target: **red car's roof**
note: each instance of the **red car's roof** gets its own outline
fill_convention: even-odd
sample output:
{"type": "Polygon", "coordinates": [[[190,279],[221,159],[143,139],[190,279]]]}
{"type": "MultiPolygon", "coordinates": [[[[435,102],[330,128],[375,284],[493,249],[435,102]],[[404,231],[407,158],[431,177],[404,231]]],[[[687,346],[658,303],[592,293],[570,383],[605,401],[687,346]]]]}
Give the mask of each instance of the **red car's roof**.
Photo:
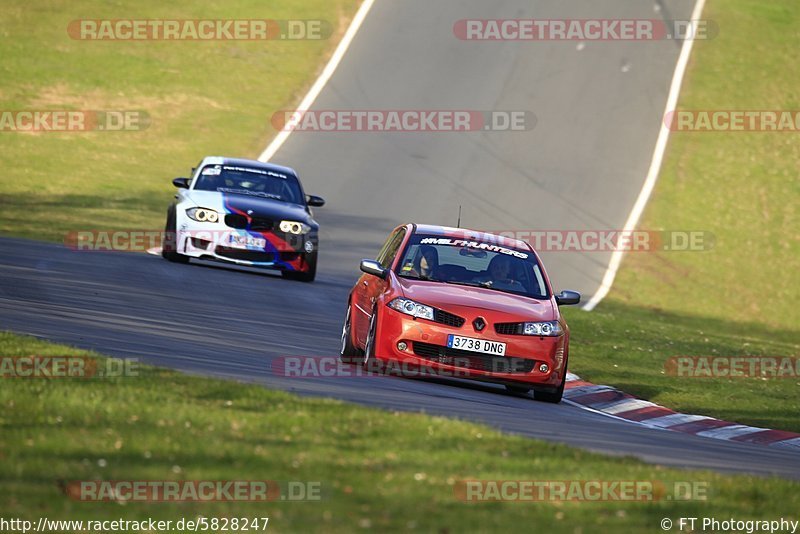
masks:
{"type": "Polygon", "coordinates": [[[481,242],[489,242],[524,250],[533,250],[527,242],[498,234],[462,228],[457,228],[444,226],[423,224],[415,224],[416,229],[414,233],[424,234],[441,235],[447,237],[475,240],[481,242]]]}

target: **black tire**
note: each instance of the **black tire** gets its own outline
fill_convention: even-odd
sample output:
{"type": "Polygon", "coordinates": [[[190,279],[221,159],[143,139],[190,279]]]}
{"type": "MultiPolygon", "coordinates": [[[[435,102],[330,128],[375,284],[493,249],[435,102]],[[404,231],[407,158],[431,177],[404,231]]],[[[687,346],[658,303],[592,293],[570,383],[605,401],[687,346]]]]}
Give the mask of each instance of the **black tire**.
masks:
{"type": "Polygon", "coordinates": [[[510,384],[505,384],[505,388],[511,393],[519,395],[523,395],[528,394],[532,387],[522,385],[510,384]]]}
{"type": "Polygon", "coordinates": [[[352,364],[356,364],[363,360],[362,354],[360,350],[352,344],[351,337],[351,319],[352,307],[349,302],[346,317],[343,324],[340,354],[340,359],[343,363],[352,364]]]}
{"type": "Polygon", "coordinates": [[[369,330],[365,344],[365,348],[363,352],[363,356],[362,365],[365,369],[373,371],[377,370],[375,356],[375,339],[377,327],[377,310],[373,310],[372,317],[371,315],[369,330]]]}
{"type": "Polygon", "coordinates": [[[177,252],[176,216],[174,207],[169,207],[167,214],[164,236],[162,242],[162,257],[171,262],[184,264],[189,262],[190,258],[177,252]]]}
{"type": "Polygon", "coordinates": [[[563,375],[560,386],[554,391],[550,391],[534,390],[534,399],[538,401],[557,404],[562,400],[565,384],[566,374],[563,375]]]}
{"type": "Polygon", "coordinates": [[[289,271],[282,271],[281,274],[286,279],[309,283],[314,281],[316,273],[317,263],[316,253],[307,260],[309,265],[309,270],[305,272],[289,271]]]}

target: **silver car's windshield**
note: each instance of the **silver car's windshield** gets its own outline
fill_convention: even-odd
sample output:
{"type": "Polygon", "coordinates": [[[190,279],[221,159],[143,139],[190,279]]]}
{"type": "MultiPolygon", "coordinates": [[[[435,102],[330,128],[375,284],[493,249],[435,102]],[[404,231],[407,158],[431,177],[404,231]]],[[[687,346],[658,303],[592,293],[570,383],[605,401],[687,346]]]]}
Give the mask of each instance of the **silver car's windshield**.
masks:
{"type": "Polygon", "coordinates": [[[194,190],[211,191],[217,191],[230,194],[239,194],[276,200],[303,205],[304,201],[300,187],[296,177],[267,169],[252,167],[228,165],[208,165],[201,170],[194,186],[194,190]]]}

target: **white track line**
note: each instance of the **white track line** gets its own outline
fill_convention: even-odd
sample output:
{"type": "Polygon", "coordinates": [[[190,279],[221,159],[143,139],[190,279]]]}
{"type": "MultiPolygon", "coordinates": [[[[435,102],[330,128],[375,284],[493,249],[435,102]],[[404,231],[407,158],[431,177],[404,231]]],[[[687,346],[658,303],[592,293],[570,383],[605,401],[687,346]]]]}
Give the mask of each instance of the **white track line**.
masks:
{"type": "Polygon", "coordinates": [[[647,419],[646,419],[641,422],[647,426],[653,426],[663,428],[668,428],[682,424],[706,420],[714,420],[711,417],[698,415],[679,413],[675,413],[669,415],[647,419]]]}
{"type": "Polygon", "coordinates": [[[777,446],[793,448],[800,448],[800,438],[793,438],[793,439],[782,441],[775,444],[777,446]]]}
{"type": "MultiPolygon", "coordinates": [[[[674,110],[676,106],[685,71],[689,60],[694,39],[686,39],[683,44],[674,73],[661,123],[661,127],[645,182],[624,226],[623,232],[629,233],[634,230],[647,203],[657,180],[670,133],[670,129],[664,125],[663,120],[667,113],[674,110]]],[[[608,293],[613,283],[622,260],[624,252],[616,247],[598,290],[582,309],[590,312],[608,293]]],[[[706,0],[697,0],[690,20],[699,20],[706,0]]]]}
{"type": "Polygon", "coordinates": [[[746,435],[765,431],[770,429],[765,429],[757,427],[752,427],[744,425],[734,425],[730,426],[711,429],[705,431],[697,432],[696,435],[706,437],[729,440],[746,435]]]}
{"type": "MultiPolygon", "coordinates": [[[[335,71],[373,4],[375,0],[364,0],[339,44],[322,72],[296,109],[301,111],[309,109],[335,71]]],[[[257,160],[264,162],[269,161],[290,135],[291,130],[282,129],[261,154],[257,160]]]]}
{"type": "Polygon", "coordinates": [[[596,406],[597,409],[611,414],[618,414],[626,412],[654,406],[658,406],[656,404],[642,399],[634,398],[625,398],[627,399],[618,400],[596,406]]]}

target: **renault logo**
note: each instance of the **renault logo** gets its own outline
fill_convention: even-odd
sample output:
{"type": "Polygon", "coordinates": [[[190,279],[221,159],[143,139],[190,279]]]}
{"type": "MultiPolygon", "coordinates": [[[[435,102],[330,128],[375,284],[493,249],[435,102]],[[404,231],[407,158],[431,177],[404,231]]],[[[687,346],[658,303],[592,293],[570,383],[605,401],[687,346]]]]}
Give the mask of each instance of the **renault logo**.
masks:
{"type": "Polygon", "coordinates": [[[485,328],[486,325],[486,321],[481,317],[479,317],[474,320],[472,324],[476,331],[480,332],[481,331],[485,328]]]}

